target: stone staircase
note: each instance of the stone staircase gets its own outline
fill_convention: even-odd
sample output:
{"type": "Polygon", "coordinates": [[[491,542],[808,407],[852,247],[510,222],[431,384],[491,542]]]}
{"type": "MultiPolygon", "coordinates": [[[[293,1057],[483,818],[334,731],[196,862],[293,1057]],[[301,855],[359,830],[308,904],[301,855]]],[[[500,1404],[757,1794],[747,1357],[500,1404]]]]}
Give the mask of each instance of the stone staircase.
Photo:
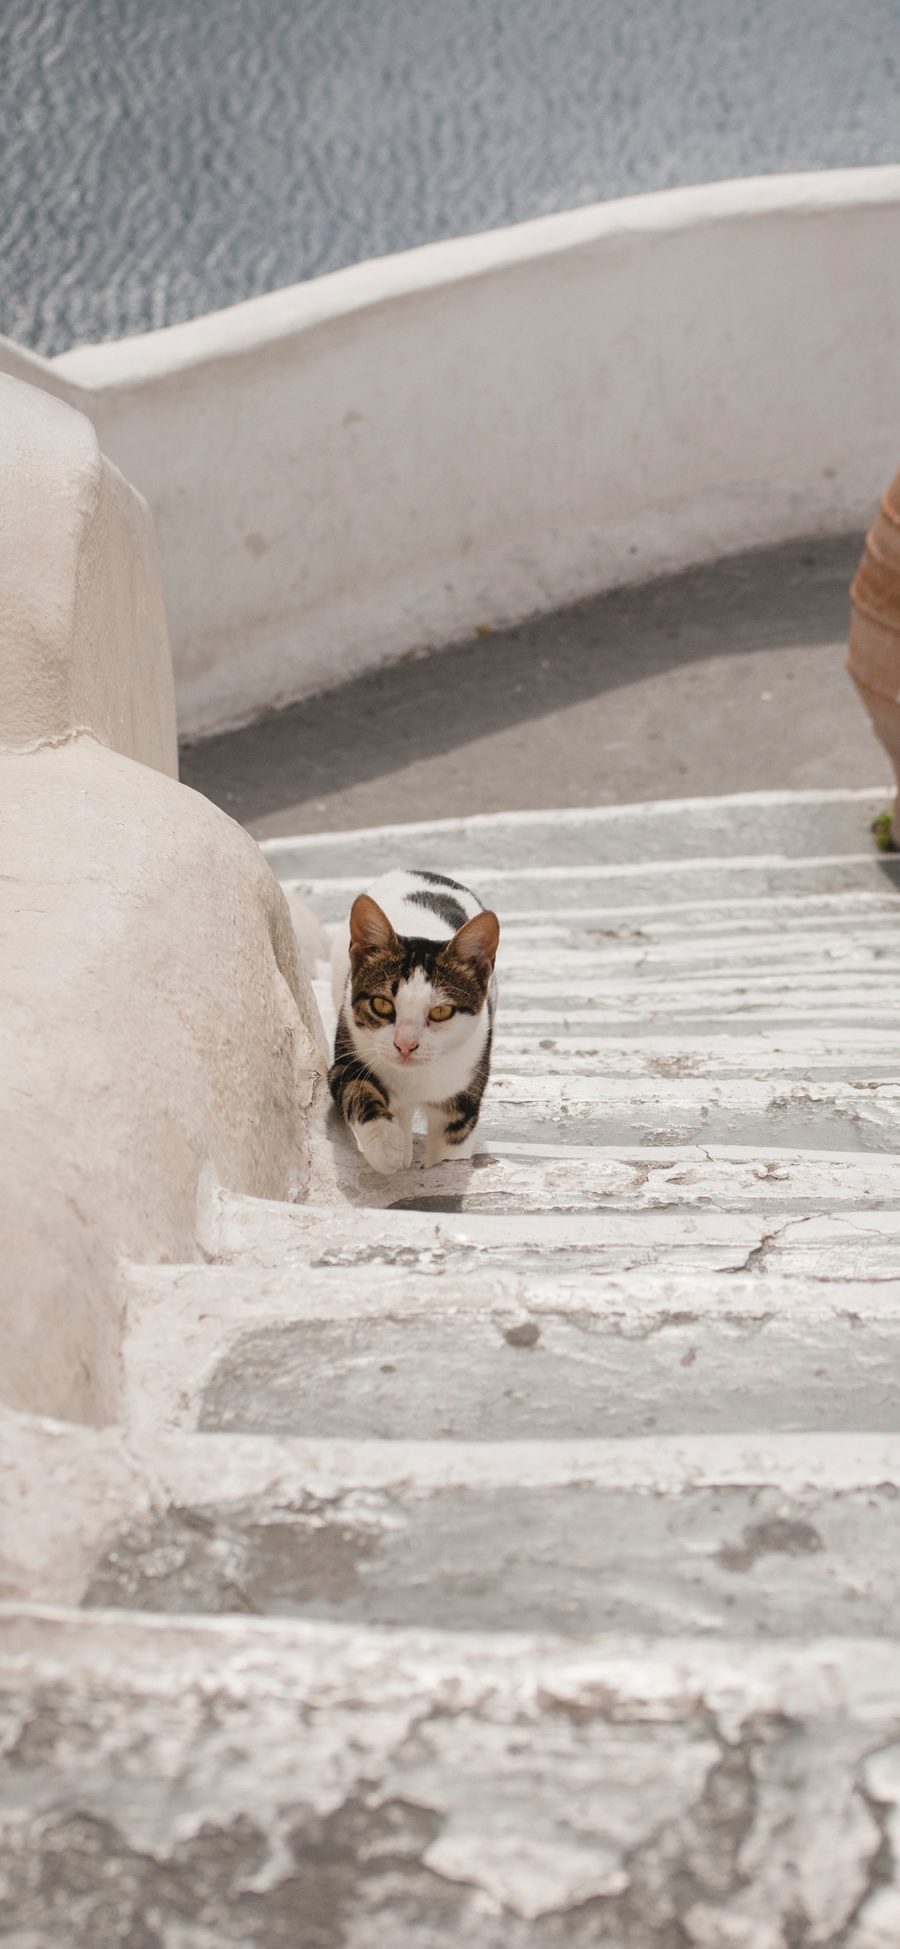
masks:
{"type": "Polygon", "coordinates": [[[13,1949],[225,1949],[670,1949],[896,1949],[900,1939],[900,911],[898,867],[874,855],[868,828],[880,794],[808,792],[414,827],[268,844],[275,871],[330,924],[344,920],[353,894],[389,863],[433,866],[471,882],[503,921],[494,1075],[474,1159],[377,1180],[331,1125],[316,1132],[307,1202],[281,1206],[206,1188],[203,1264],[128,1269],[124,1427],[108,1430],[20,1423],[31,1458],[21,1524],[22,1579],[36,1601],[6,1607],[0,1630],[3,1744],[0,1933],[13,1949]]]}

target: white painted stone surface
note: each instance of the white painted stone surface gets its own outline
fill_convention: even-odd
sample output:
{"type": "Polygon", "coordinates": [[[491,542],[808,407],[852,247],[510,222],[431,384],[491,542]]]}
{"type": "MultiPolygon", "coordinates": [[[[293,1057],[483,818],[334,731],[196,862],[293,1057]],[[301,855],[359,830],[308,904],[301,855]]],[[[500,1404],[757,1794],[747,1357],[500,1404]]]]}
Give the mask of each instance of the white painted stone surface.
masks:
{"type": "Polygon", "coordinates": [[[892,1636],[900,1589],[896,1505],[900,1491],[900,1441],[896,1435],[778,1433],[491,1441],[315,1440],[215,1433],[159,1435],[151,1441],[41,1425],[7,1432],[4,1474],[18,1476],[15,1532],[4,1552],[3,1589],[14,1597],[25,1585],[34,1601],[178,1615],[248,1613],[403,1627],[546,1632],[561,1637],[605,1633],[772,1637],[892,1636]]]}
{"type": "Polygon", "coordinates": [[[90,421],[34,385],[0,374],[0,415],[4,432],[0,460],[0,575],[4,592],[0,629],[0,751],[26,751],[88,733],[120,753],[177,777],[177,751],[173,684],[154,532],[145,502],[103,454],[90,421]]]}
{"type": "Polygon", "coordinates": [[[92,414],[105,449],[150,500],[159,536],[183,731],[210,731],[398,656],[625,582],[757,544],[865,527],[877,489],[896,467],[895,429],[900,411],[900,169],[888,168],[766,178],[639,196],[359,266],[142,338],[78,349],[49,364],[49,380],[92,414]]]}
{"type": "Polygon", "coordinates": [[[341,1949],[412,1949],[470,1941],[485,1949],[618,1949],[622,1942],[655,1948],[664,1929],[699,1949],[787,1949],[801,1915],[821,1945],[846,1925],[851,1949],[885,1949],[890,1935],[876,1933],[897,1893],[886,1880],[898,1817],[898,1653],[891,1643],[825,1640],[814,1646],[613,1640],[565,1647],[546,1639],[368,1632],[241,1619],[72,1618],[39,1609],[0,1623],[3,1729],[20,1750],[3,1816],[8,1907],[33,1949],[94,1949],[98,1920],[125,1940],[149,1912],[167,1944],[272,1945],[317,1920],[341,1949]],[[102,1881],[77,1852],[81,1836],[105,1849],[102,1881]]]}
{"type": "Polygon", "coordinates": [[[222,1266],[131,1268],[128,1285],[127,1419],[141,1431],[183,1428],[304,1436],[490,1440],[685,1434],[702,1427],[714,1434],[894,1428],[900,1331],[900,1280],[805,1282],[771,1270],[727,1275],[654,1269],[597,1276],[597,1268],[571,1273],[537,1258],[522,1272],[484,1262],[462,1283],[440,1264],[426,1269],[371,1266],[363,1283],[340,1268],[222,1266]],[[177,1369],[169,1359],[172,1336],[180,1347],[177,1369]]]}
{"type": "Polygon", "coordinates": [[[123,1383],[119,1425],[100,1430],[19,1417],[0,1430],[7,1509],[0,1626],[0,1727],[11,1759],[0,1787],[0,1928],[16,1925],[25,1949],[87,1949],[154,1929],[167,1949],[310,1941],[340,1949],[655,1949],[666,1940],[693,1949],[891,1949],[900,1896],[900,1729],[896,1635],[900,1552],[898,1119],[900,1003],[884,973],[900,940],[895,869],[869,850],[867,826],[880,795],[771,795],[665,808],[321,837],[267,848],[293,887],[313,951],[384,850],[493,879],[504,921],[496,1079],[480,1148],[472,1161],[370,1182],[352,1146],[316,1127],[305,1202],[249,1195],[205,1176],[194,1262],[123,1267],[123,1383]],[[672,1132],[677,1115],[703,1121],[702,1133],[672,1132]]]}
{"type": "Polygon", "coordinates": [[[101,452],[93,425],[68,405],[17,379],[1,377],[4,443],[0,463],[3,599],[0,627],[0,825],[3,853],[0,881],[0,1400],[6,1406],[100,1422],[116,1414],[121,1380],[121,1257],[189,1258],[195,1255],[197,1185],[210,1163],[232,1185],[290,1197],[306,1183],[308,1110],[322,1063],[313,1046],[315,1007],[300,971],[286,902],[253,842],[208,802],[178,784],[172,676],[152,526],[146,505],[101,452]]]}
{"type": "Polygon", "coordinates": [[[103,1419],[115,1413],[119,1381],[119,1255],[183,1259],[197,1253],[195,1211],[199,1177],[210,1158],[226,1182],[289,1197],[303,1188],[307,1167],[307,1116],[318,1065],[301,1011],[308,1010],[284,901],[251,840],[206,800],[153,771],[81,738],[60,748],[0,759],[0,816],[8,865],[0,884],[4,947],[0,975],[3,1113],[0,1119],[0,1196],[5,1240],[0,1325],[5,1350],[0,1393],[8,1404],[78,1418],[103,1419]]]}

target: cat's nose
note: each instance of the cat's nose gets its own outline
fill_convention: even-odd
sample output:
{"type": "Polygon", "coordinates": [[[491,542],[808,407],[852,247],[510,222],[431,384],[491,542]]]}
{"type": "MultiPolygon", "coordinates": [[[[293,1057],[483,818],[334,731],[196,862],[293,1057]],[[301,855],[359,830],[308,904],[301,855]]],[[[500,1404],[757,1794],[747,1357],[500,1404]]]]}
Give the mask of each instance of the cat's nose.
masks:
{"type": "Polygon", "coordinates": [[[405,1057],[413,1053],[419,1047],[417,1030],[398,1028],[395,1032],[394,1045],[398,1052],[405,1057]]]}

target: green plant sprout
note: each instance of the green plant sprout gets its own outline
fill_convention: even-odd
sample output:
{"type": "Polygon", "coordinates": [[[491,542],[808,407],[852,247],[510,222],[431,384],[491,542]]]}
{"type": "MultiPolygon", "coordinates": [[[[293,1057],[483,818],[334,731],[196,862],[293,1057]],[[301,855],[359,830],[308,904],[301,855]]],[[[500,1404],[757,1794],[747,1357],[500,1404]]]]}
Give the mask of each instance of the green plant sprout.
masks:
{"type": "Polygon", "coordinates": [[[878,850],[882,852],[896,852],[898,849],[892,835],[892,809],[888,807],[877,815],[871,822],[871,828],[878,850]]]}

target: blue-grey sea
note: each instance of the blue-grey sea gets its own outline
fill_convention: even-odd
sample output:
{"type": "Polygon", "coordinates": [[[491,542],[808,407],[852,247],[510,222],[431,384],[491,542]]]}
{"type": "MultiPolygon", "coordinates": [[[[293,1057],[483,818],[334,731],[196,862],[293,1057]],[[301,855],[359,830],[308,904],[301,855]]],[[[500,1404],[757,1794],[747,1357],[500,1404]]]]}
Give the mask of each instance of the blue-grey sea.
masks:
{"type": "Polygon", "coordinates": [[[1,0],[2,141],[1,330],[45,353],[170,323],[375,255],[631,192],[747,174],[900,160],[900,0],[382,0],[1,0]]]}

